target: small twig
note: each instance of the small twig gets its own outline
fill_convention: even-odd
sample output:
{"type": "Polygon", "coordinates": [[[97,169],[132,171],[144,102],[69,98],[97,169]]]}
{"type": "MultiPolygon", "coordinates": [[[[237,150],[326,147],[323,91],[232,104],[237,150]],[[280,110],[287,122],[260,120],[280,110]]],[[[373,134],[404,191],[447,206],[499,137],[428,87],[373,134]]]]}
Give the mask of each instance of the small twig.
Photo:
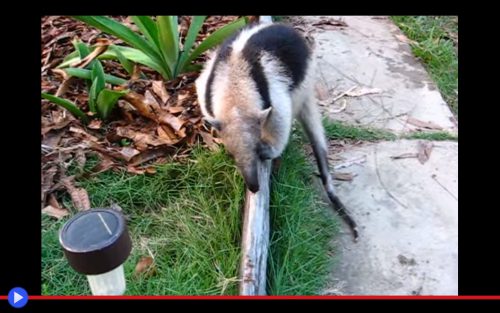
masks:
{"type": "Polygon", "coordinates": [[[412,158],[416,158],[418,157],[418,153],[406,153],[396,156],[390,156],[391,159],[395,160],[399,159],[412,158]]]}
{"type": "Polygon", "coordinates": [[[344,99],[343,98],[343,102],[340,108],[341,109],[334,110],[329,111],[332,113],[339,113],[345,110],[347,105],[347,101],[344,99]]]}
{"type": "Polygon", "coordinates": [[[366,155],[359,157],[334,166],[334,170],[336,170],[352,166],[352,165],[356,164],[360,165],[361,163],[365,163],[367,159],[366,160],[366,155]]]}
{"type": "Polygon", "coordinates": [[[358,87],[358,85],[357,87],[356,85],[352,87],[346,91],[342,92],[341,94],[334,98],[332,102],[334,102],[339,99],[346,95],[350,92],[354,90],[354,89],[358,87]]]}

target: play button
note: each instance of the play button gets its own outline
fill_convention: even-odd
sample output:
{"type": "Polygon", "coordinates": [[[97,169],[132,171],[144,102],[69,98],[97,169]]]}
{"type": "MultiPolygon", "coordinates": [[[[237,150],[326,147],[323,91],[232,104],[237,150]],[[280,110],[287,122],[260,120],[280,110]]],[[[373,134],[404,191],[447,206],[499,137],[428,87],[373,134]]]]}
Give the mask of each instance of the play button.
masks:
{"type": "Polygon", "coordinates": [[[14,292],[14,299],[13,301],[15,305],[18,301],[19,301],[23,299],[24,297],[20,295],[16,292],[14,292]]]}
{"type": "Polygon", "coordinates": [[[11,289],[8,295],[8,300],[9,304],[15,308],[21,308],[25,306],[28,300],[28,296],[27,292],[23,288],[17,287],[12,289],[11,289]]]}

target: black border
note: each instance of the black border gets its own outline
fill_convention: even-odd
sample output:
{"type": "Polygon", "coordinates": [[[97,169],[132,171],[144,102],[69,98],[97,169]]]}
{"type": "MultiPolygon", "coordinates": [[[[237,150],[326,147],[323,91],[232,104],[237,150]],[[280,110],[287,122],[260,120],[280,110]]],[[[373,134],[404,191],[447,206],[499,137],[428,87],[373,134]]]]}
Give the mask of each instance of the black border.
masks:
{"type": "MultiPolygon", "coordinates": [[[[18,286],[25,288],[29,294],[40,294],[41,284],[41,216],[38,210],[41,179],[39,166],[40,148],[40,114],[38,93],[40,89],[39,68],[40,48],[40,19],[41,15],[79,14],[89,10],[75,5],[74,10],[64,10],[56,6],[51,13],[35,14],[7,14],[13,24],[21,26],[15,29],[6,28],[4,32],[3,64],[4,68],[3,83],[4,91],[3,106],[3,171],[3,211],[0,217],[0,230],[4,243],[0,268],[0,295],[6,295],[11,288],[18,286]]],[[[498,205],[487,197],[495,194],[495,183],[479,176],[492,176],[489,168],[496,167],[495,138],[481,142],[484,133],[495,134],[494,114],[484,114],[496,101],[495,88],[487,89],[485,73],[494,67],[480,61],[489,56],[494,64],[494,37],[476,41],[483,31],[479,29],[483,24],[481,16],[458,14],[456,5],[450,5],[451,10],[438,12],[416,12],[412,9],[414,15],[427,14],[440,14],[459,15],[460,42],[459,47],[459,87],[460,93],[459,136],[459,290],[461,295],[500,295],[499,263],[496,255],[498,244],[498,205]],[[484,65],[477,67],[475,60],[484,65]],[[486,121],[488,115],[493,121],[486,121]],[[482,152],[486,147],[488,152],[482,152]]],[[[303,8],[290,6],[276,7],[268,12],[253,12],[264,7],[253,2],[250,10],[233,10],[221,3],[219,8],[214,9],[211,4],[204,9],[200,6],[192,4],[190,10],[182,10],[176,4],[175,11],[193,14],[261,14],[306,15],[303,8]]],[[[408,10],[398,10],[394,8],[384,10],[377,4],[371,7],[360,4],[358,9],[370,14],[408,14],[408,10]]],[[[166,7],[152,4],[143,7],[129,6],[129,12],[144,14],[163,12],[173,14],[166,7]]],[[[75,300],[79,303],[60,301],[59,307],[77,306],[88,307],[87,301],[75,300]]],[[[315,5],[309,3],[310,15],[317,14],[326,15],[325,9],[317,10],[310,9],[315,5]]],[[[47,300],[29,301],[28,306],[41,307],[47,300]]],[[[332,8],[329,12],[336,15],[347,14],[346,10],[332,8]]],[[[129,301],[131,307],[144,304],[142,300],[129,301]]],[[[99,306],[115,305],[117,301],[102,301],[99,306]]],[[[107,12],[122,11],[117,4],[115,9],[110,8],[107,12]]],[[[434,8],[421,3],[419,8],[434,8]]],[[[50,7],[49,3],[44,3],[44,12],[50,7]]],[[[385,300],[368,302],[387,302],[385,300]]],[[[211,303],[219,302],[202,300],[211,303]]]]}

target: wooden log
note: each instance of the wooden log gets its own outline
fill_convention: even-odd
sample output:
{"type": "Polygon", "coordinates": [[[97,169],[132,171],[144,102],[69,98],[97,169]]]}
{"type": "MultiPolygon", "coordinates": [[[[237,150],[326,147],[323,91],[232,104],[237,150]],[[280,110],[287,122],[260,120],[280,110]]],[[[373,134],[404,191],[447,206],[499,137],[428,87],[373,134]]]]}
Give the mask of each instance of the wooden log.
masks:
{"type": "Polygon", "coordinates": [[[242,242],[242,258],[240,268],[240,295],[266,295],[266,276],[270,231],[269,211],[270,191],[271,160],[267,160],[259,164],[259,191],[255,194],[247,189],[244,210],[244,218],[242,242]]]}

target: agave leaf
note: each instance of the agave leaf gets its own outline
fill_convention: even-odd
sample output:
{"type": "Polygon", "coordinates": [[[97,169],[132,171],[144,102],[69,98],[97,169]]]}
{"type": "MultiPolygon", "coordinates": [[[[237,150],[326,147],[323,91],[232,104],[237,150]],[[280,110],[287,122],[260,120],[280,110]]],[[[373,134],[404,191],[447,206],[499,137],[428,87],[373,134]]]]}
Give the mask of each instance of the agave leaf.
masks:
{"type": "Polygon", "coordinates": [[[158,35],[158,39],[163,59],[169,68],[171,73],[174,73],[175,67],[178,61],[179,53],[178,25],[176,16],[158,16],[157,19],[158,35]]]}
{"type": "Polygon", "coordinates": [[[202,26],[206,16],[192,16],[191,22],[186,38],[184,42],[183,50],[176,68],[175,73],[182,73],[185,67],[185,63],[188,58],[196,38],[202,26]]]}
{"type": "MultiPolygon", "coordinates": [[[[76,68],[66,68],[62,70],[64,71],[70,76],[78,77],[79,78],[91,80],[92,77],[91,70],[76,68]]],[[[115,85],[122,85],[128,82],[126,80],[112,75],[106,74],[105,73],[104,78],[105,82],[115,85]]]]}
{"type": "Polygon", "coordinates": [[[148,16],[131,16],[131,18],[135,24],[139,29],[144,36],[152,43],[153,43],[159,55],[161,53],[159,44],[158,39],[158,31],[156,23],[148,16]]]}
{"type": "Polygon", "coordinates": [[[157,52],[153,44],[147,41],[142,37],[127,27],[116,21],[107,17],[103,16],[72,16],[76,19],[84,22],[118,38],[122,40],[130,45],[135,48],[140,50],[156,61],[161,60],[161,56],[157,52]]]}
{"type": "Polygon", "coordinates": [[[99,94],[96,102],[97,106],[97,110],[100,116],[105,119],[109,116],[119,98],[128,92],[128,90],[118,91],[107,89],[103,89],[99,94]]]}
{"type": "Polygon", "coordinates": [[[241,18],[229,24],[228,24],[214,32],[208,37],[197,47],[195,49],[190,55],[186,62],[188,64],[195,59],[200,55],[207,50],[212,48],[221,43],[228,37],[238,30],[245,26],[247,22],[245,18],[241,18]]]}
{"type": "Polygon", "coordinates": [[[110,46],[109,50],[110,49],[112,49],[120,63],[124,68],[127,72],[128,74],[132,75],[134,70],[134,66],[133,62],[132,62],[124,56],[122,52],[118,49],[116,49],[116,46],[110,46]]]}
{"type": "Polygon", "coordinates": [[[72,113],[75,116],[79,118],[84,121],[87,121],[88,119],[84,112],[79,109],[74,103],[68,100],[52,95],[45,93],[41,93],[42,98],[46,99],[66,109],[72,113]]]}
{"type": "Polygon", "coordinates": [[[100,62],[96,62],[92,69],[91,75],[92,85],[89,92],[89,107],[92,112],[97,112],[96,104],[97,98],[101,91],[105,88],[105,84],[104,71],[100,62]]]}

